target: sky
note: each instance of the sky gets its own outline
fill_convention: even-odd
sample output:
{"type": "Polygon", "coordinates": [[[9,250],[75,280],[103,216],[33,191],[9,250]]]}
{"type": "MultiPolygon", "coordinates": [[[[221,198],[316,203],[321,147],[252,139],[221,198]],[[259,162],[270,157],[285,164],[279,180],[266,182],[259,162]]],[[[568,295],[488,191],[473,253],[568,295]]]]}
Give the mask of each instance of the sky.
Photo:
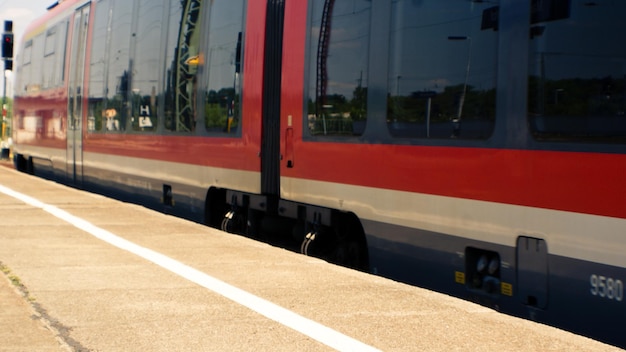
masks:
{"type": "MultiPolygon", "coordinates": [[[[4,21],[9,20],[13,21],[13,28],[15,48],[14,54],[18,54],[17,49],[18,51],[19,44],[25,30],[29,23],[45,13],[47,8],[57,1],[55,0],[0,0],[0,30],[4,31],[4,21]]],[[[10,71],[7,75],[7,83],[10,87],[12,81],[10,71]]],[[[6,90],[10,96],[11,89],[6,90]]],[[[0,94],[2,91],[3,86],[0,86],[0,94]]]]}

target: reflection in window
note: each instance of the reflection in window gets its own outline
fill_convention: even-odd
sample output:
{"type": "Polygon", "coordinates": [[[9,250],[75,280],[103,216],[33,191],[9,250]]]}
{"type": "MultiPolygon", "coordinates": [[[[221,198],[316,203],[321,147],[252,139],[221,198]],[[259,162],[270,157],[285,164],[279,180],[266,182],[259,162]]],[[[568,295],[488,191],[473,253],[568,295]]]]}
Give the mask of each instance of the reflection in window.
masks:
{"type": "Polygon", "coordinates": [[[35,62],[39,62],[44,56],[44,34],[41,34],[26,42],[24,51],[23,66],[20,70],[21,76],[21,86],[23,86],[24,92],[31,93],[36,93],[42,91],[44,80],[44,74],[43,65],[39,64],[35,64],[35,62]]]}
{"type": "Polygon", "coordinates": [[[453,138],[476,139],[488,138],[492,133],[495,117],[495,103],[497,32],[496,16],[492,16],[497,7],[498,0],[480,2],[476,1],[428,0],[421,1],[393,0],[392,8],[388,87],[387,121],[390,132],[396,137],[427,138],[453,138]]]}
{"type": "Polygon", "coordinates": [[[31,65],[33,46],[33,40],[28,40],[25,44],[24,49],[22,55],[22,60],[21,65],[17,66],[18,71],[17,80],[16,84],[20,92],[27,92],[30,81],[32,64],[31,65]]]}
{"type": "Polygon", "coordinates": [[[196,104],[196,97],[198,74],[198,67],[202,59],[199,52],[200,37],[202,33],[200,24],[202,9],[206,2],[199,0],[170,1],[169,25],[166,56],[167,74],[164,108],[164,119],[165,129],[177,132],[191,132],[195,130],[197,117],[196,104]]]}
{"type": "MultiPolygon", "coordinates": [[[[32,64],[31,84],[29,87],[29,92],[38,92],[42,90],[44,81],[44,68],[42,64],[32,64]]],[[[42,58],[44,57],[44,48],[45,38],[44,34],[40,34],[34,38],[33,51],[33,59],[38,63],[40,63],[42,58]]]]}
{"type": "Polygon", "coordinates": [[[44,67],[48,68],[44,71],[44,88],[52,87],[56,86],[55,85],[54,79],[56,67],[55,62],[56,56],[55,54],[57,37],[57,30],[56,26],[46,31],[44,50],[44,67]]]}
{"type": "Polygon", "coordinates": [[[207,132],[237,133],[240,122],[240,113],[242,38],[244,6],[244,0],[230,0],[228,1],[216,1],[212,3],[210,11],[209,34],[209,45],[206,56],[206,62],[208,81],[208,85],[205,90],[205,121],[207,132]]]}
{"type": "Polygon", "coordinates": [[[130,51],[131,26],[133,19],[133,3],[125,0],[99,0],[95,8],[95,16],[92,39],[92,49],[90,67],[90,81],[88,111],[88,131],[99,131],[116,132],[128,130],[132,121],[128,118],[130,111],[129,101],[131,85],[130,51]]]}
{"type": "Polygon", "coordinates": [[[16,68],[18,72],[16,79],[16,93],[35,93],[45,89],[60,87],[64,81],[65,51],[67,28],[68,24],[67,20],[64,20],[49,28],[44,32],[25,42],[22,52],[18,58],[20,61],[16,68]]]}
{"type": "Polygon", "coordinates": [[[131,25],[133,18],[133,2],[125,0],[114,0],[112,6],[112,16],[109,29],[110,35],[108,39],[110,42],[107,73],[105,87],[106,109],[104,114],[106,119],[104,126],[106,131],[122,131],[127,129],[129,109],[129,94],[131,74],[129,70],[130,52],[131,25]]]}
{"type": "Polygon", "coordinates": [[[54,79],[55,85],[60,85],[64,82],[65,78],[65,68],[67,37],[67,33],[69,22],[67,21],[63,21],[57,25],[58,37],[57,41],[56,58],[56,65],[54,79]]]}
{"type": "Polygon", "coordinates": [[[311,133],[315,135],[361,135],[365,128],[367,113],[368,56],[370,32],[371,0],[328,0],[324,1],[313,1],[312,9],[310,77],[308,109],[308,125],[311,133]]]}
{"type": "Polygon", "coordinates": [[[106,121],[106,112],[104,96],[105,96],[105,79],[106,73],[105,69],[108,58],[106,47],[107,41],[107,33],[109,22],[109,0],[101,0],[96,4],[95,11],[93,29],[91,44],[91,58],[89,74],[88,109],[88,120],[87,122],[89,131],[102,131],[105,125],[102,121],[106,121]]]}
{"type": "Polygon", "coordinates": [[[626,143],[626,47],[621,44],[626,25],[622,17],[626,10],[626,1],[599,1],[571,2],[562,1],[550,8],[541,6],[536,1],[532,2],[528,105],[530,124],[536,138],[552,140],[578,140],[626,143]]]}
{"type": "Polygon", "coordinates": [[[157,114],[157,103],[158,81],[160,74],[161,32],[164,10],[164,2],[152,0],[139,0],[135,38],[134,57],[132,61],[132,88],[130,101],[131,105],[132,131],[155,131],[158,123],[157,114]]]}

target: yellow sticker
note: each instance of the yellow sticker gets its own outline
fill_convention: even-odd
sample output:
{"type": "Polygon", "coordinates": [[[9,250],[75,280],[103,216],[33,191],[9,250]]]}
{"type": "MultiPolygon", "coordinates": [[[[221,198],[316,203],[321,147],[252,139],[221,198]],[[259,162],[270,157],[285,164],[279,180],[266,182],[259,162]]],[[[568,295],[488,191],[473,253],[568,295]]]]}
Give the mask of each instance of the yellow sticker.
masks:
{"type": "Polygon", "coordinates": [[[503,282],[501,284],[501,293],[504,295],[509,296],[513,296],[513,291],[512,284],[503,282]]]}
{"type": "Polygon", "coordinates": [[[465,273],[463,272],[456,271],[455,274],[455,282],[461,284],[465,284],[465,273]]]}

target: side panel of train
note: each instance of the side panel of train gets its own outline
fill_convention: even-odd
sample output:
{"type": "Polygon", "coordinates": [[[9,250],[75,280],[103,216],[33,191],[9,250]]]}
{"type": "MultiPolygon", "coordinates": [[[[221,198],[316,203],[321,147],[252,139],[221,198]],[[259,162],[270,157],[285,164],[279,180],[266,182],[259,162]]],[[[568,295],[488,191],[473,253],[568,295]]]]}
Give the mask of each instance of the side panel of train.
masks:
{"type": "Polygon", "coordinates": [[[626,85],[622,75],[626,54],[619,44],[620,15],[626,12],[624,5],[594,6],[564,2],[515,1],[506,3],[445,1],[415,2],[326,1],[310,4],[307,19],[300,13],[286,18],[292,50],[285,51],[283,80],[291,84],[283,89],[283,139],[282,197],[303,204],[316,204],[357,214],[367,238],[370,269],[376,273],[440,290],[526,317],[554,324],[624,346],[626,342],[618,330],[626,311],[623,293],[625,270],[626,189],[622,181],[626,174],[624,100],[626,85]],[[297,41],[299,28],[308,41],[297,41]],[[595,39],[612,37],[601,44],[595,39]],[[303,104],[306,115],[299,119],[303,104]]]}
{"type": "Polygon", "coordinates": [[[327,260],[462,297],[519,316],[549,323],[624,347],[626,340],[619,329],[626,321],[624,286],[626,279],[626,105],[626,48],[620,43],[626,4],[611,2],[430,0],[422,1],[335,0],[317,1],[250,0],[206,1],[129,0],[65,1],[28,30],[17,65],[14,135],[17,168],[128,199],[230,231],[284,245],[327,260]]]}
{"type": "Polygon", "coordinates": [[[211,14],[201,1],[104,1],[65,1],[44,18],[31,26],[25,38],[17,74],[15,148],[18,167],[70,183],[156,204],[164,204],[167,210],[202,222],[209,189],[231,188],[259,194],[260,102],[262,92],[263,62],[256,59],[263,56],[264,16],[245,18],[247,10],[263,14],[266,7],[260,2],[246,6],[243,0],[215,5],[211,14]],[[202,33],[214,32],[211,27],[225,26],[228,35],[216,32],[210,48],[205,46],[209,38],[202,33]],[[245,41],[250,48],[243,47],[243,27],[249,28],[245,41]],[[222,74],[210,77],[204,66],[222,74]],[[241,75],[244,65],[247,72],[245,87],[241,75]],[[206,21],[203,16],[211,16],[216,20],[206,21]],[[246,115],[246,124],[241,123],[242,114],[246,115]],[[247,59],[244,64],[242,55],[245,50],[247,59]]]}

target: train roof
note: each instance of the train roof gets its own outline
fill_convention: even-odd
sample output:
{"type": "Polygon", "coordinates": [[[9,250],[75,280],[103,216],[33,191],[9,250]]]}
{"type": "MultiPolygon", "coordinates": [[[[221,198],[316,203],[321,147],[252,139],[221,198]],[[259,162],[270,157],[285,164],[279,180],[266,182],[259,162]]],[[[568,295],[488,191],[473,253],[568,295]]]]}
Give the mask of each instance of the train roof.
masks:
{"type": "Polygon", "coordinates": [[[24,33],[22,41],[24,42],[31,39],[46,30],[49,22],[56,22],[52,20],[57,18],[61,19],[70,15],[74,9],[78,7],[89,2],[85,0],[59,0],[48,6],[48,12],[35,20],[28,25],[24,33]]]}

